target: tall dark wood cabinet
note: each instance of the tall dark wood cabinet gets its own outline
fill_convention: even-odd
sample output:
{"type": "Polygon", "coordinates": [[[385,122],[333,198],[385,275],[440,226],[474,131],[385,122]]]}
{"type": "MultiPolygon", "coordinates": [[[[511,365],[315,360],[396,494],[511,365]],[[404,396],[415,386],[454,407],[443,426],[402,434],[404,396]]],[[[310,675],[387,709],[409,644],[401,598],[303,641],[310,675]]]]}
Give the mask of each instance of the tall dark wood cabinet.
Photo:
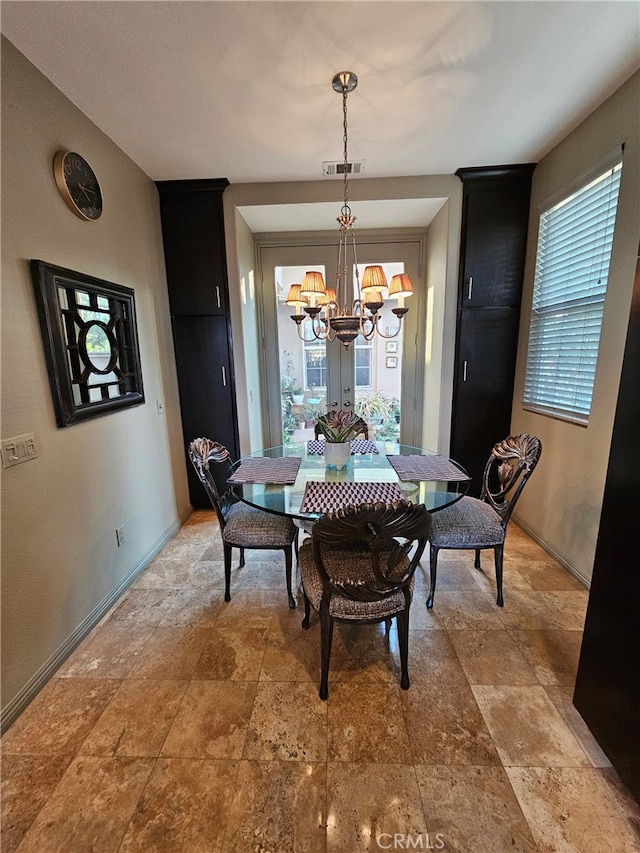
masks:
{"type": "Polygon", "coordinates": [[[467,469],[472,479],[470,494],[479,495],[484,467],[493,445],[509,434],[529,210],[531,179],[535,163],[523,165],[459,169],[456,173],[463,182],[463,204],[451,440],[451,455],[467,469]]]}
{"type": "Polygon", "coordinates": [[[640,517],[640,453],[638,441],[638,426],[640,422],[640,395],[638,389],[640,370],[640,257],[636,272],[631,314],[626,344],[611,445],[594,566],[574,695],[574,704],[633,796],[640,804],[640,670],[636,652],[640,646],[640,563],[634,531],[640,517]]]}
{"type": "MultiPolygon", "coordinates": [[[[156,182],[159,193],[165,258],[176,360],[190,497],[193,507],[210,507],[209,500],[188,458],[187,445],[193,438],[204,436],[223,443],[235,460],[239,453],[231,326],[229,311],[222,195],[229,182],[225,179],[156,182]]],[[[226,490],[226,466],[215,466],[213,473],[220,491],[226,490]]]]}

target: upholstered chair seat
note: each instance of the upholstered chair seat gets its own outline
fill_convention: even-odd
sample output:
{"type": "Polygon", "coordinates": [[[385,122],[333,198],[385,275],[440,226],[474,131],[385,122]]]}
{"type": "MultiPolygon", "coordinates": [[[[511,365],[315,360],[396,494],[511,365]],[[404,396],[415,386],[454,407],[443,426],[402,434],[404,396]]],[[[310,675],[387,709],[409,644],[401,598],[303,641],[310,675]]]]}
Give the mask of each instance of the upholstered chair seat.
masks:
{"type": "Polygon", "coordinates": [[[485,502],[473,497],[463,497],[461,500],[442,511],[433,513],[432,518],[431,543],[440,548],[471,549],[492,547],[502,544],[505,539],[505,533],[500,516],[485,502]]]}
{"type": "Polygon", "coordinates": [[[242,548],[264,548],[267,544],[272,549],[284,549],[290,547],[292,540],[293,526],[290,518],[269,513],[243,503],[236,503],[231,505],[227,513],[224,531],[224,541],[229,545],[242,548]]]}

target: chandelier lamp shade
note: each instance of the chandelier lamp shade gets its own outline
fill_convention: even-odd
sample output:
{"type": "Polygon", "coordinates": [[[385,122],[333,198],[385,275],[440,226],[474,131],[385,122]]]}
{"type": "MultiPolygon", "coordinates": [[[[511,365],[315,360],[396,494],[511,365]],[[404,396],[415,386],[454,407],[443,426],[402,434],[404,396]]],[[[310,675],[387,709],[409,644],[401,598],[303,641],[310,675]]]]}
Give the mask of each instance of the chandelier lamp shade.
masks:
{"type": "Polygon", "coordinates": [[[291,285],[285,303],[295,309],[290,318],[296,323],[299,338],[308,343],[317,340],[338,340],[347,348],[360,335],[370,341],[376,334],[385,339],[396,337],[400,332],[403,318],[408,310],[404,305],[404,299],[412,293],[413,289],[409,276],[404,273],[393,276],[389,285],[381,265],[366,266],[360,279],[357,257],[355,233],[353,227],[356,220],[349,205],[348,186],[349,163],[348,158],[347,95],[356,88],[358,81],[353,72],[341,72],[333,77],[332,88],[342,94],[344,159],[343,168],[343,204],[337,220],[339,227],[338,256],[335,288],[327,287],[322,274],[317,271],[307,271],[301,283],[291,285]],[[387,297],[398,302],[391,310],[399,322],[392,333],[383,332],[380,321],[384,300],[384,294],[388,291],[387,297]],[[305,337],[305,320],[310,320],[306,327],[310,326],[311,336],[305,337]],[[353,269],[353,278],[348,274],[353,269]]]}

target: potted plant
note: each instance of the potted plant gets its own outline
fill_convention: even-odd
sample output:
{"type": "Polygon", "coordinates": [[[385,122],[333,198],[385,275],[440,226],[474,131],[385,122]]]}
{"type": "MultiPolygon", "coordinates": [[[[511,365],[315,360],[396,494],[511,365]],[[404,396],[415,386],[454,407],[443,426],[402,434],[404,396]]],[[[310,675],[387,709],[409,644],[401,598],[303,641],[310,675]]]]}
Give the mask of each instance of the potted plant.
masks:
{"type": "Polygon", "coordinates": [[[318,430],[325,437],[325,459],[327,466],[340,469],[349,462],[351,450],[350,441],[362,431],[362,419],[352,411],[331,411],[317,419],[318,430]]]}

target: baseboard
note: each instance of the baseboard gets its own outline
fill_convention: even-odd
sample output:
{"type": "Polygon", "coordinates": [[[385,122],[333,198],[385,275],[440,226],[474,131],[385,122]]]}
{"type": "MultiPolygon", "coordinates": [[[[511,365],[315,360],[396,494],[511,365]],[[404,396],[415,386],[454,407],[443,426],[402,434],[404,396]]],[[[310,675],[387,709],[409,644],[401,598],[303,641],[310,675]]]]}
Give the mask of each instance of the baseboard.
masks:
{"type": "Polygon", "coordinates": [[[586,576],[579,570],[564,558],[532,528],[514,513],[513,520],[529,537],[539,545],[586,588],[590,589],[591,583],[591,579],[586,576]]]}
{"type": "Polygon", "coordinates": [[[149,565],[166,544],[177,532],[194,510],[190,509],[173,522],[156,541],[135,567],[119,585],[111,591],[109,595],[84,619],[48,661],[39,669],[19,692],[0,712],[0,735],[4,733],[25,709],[69,656],[88,634],[104,617],[133,582],[149,565]]]}

